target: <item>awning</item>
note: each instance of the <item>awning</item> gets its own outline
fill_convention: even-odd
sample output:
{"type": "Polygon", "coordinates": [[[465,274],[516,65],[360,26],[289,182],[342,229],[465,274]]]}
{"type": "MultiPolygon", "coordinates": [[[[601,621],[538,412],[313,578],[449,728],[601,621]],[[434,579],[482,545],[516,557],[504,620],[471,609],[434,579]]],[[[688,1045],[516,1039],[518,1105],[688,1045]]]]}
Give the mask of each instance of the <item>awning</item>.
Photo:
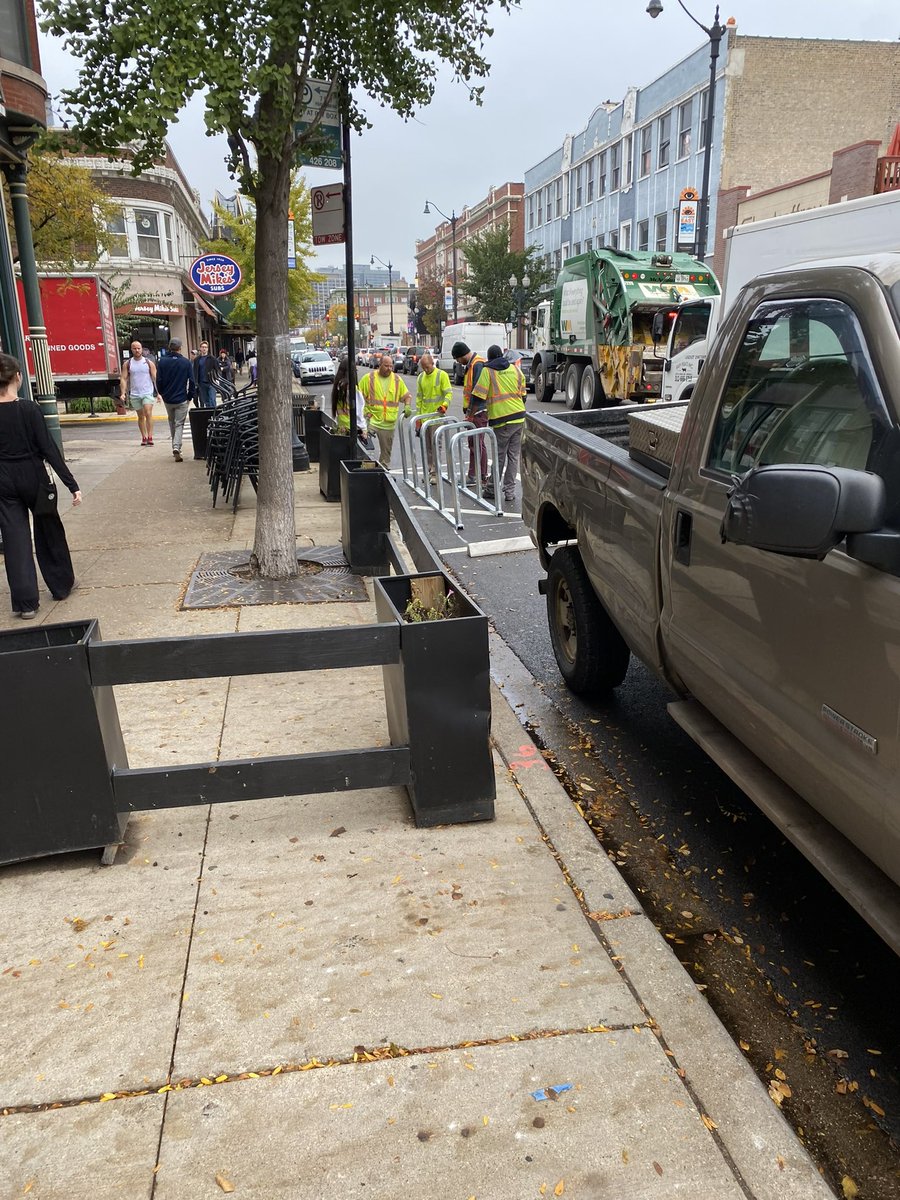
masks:
{"type": "Polygon", "coordinates": [[[225,323],[225,319],[208,298],[204,295],[189,282],[184,285],[189,290],[195,298],[195,301],[202,311],[219,323],[225,323]]]}

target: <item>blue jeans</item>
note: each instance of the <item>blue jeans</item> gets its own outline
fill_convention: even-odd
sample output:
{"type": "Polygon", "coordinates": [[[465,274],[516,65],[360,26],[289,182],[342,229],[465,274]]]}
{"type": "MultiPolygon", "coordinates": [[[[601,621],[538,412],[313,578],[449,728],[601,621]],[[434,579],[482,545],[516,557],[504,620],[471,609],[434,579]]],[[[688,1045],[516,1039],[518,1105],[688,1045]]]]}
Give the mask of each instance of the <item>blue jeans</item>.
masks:
{"type": "Polygon", "coordinates": [[[203,407],[212,408],[216,407],[217,397],[215,388],[212,384],[208,383],[198,385],[199,407],[203,407]]]}

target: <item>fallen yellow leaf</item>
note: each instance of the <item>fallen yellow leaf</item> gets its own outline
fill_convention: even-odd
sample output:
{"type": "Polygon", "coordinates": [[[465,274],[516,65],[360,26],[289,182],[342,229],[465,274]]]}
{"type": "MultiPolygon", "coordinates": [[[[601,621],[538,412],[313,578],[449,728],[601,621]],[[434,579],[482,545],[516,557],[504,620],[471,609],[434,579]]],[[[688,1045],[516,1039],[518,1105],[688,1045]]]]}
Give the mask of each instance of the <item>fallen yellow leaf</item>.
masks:
{"type": "Polygon", "coordinates": [[[858,1188],[854,1181],[851,1177],[845,1175],[842,1179],[841,1183],[843,1195],[846,1200],[854,1200],[858,1195],[858,1188]]]}
{"type": "Polygon", "coordinates": [[[25,1185],[23,1189],[23,1194],[26,1194],[30,1192],[34,1185],[36,1179],[32,1178],[25,1185]]]}
{"type": "Polygon", "coordinates": [[[563,1195],[565,1190],[565,1186],[564,1179],[560,1179],[554,1189],[554,1196],[559,1197],[563,1195]]]}
{"type": "Polygon", "coordinates": [[[235,1191],[234,1184],[221,1174],[217,1173],[215,1176],[215,1181],[223,1193],[231,1193],[235,1191]]]}

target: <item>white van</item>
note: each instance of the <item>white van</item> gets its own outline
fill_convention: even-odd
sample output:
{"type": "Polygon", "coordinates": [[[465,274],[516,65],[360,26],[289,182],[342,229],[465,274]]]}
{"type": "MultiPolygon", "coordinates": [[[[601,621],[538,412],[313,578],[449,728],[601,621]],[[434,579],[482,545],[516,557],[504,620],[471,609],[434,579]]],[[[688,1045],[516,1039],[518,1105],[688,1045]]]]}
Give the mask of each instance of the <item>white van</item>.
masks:
{"type": "Polygon", "coordinates": [[[484,322],[459,322],[445,326],[437,366],[449,373],[452,383],[462,384],[464,372],[455,362],[451,353],[453,345],[457,342],[463,342],[474,352],[487,359],[487,348],[495,344],[504,349],[507,343],[507,333],[506,326],[500,323],[484,322]]]}

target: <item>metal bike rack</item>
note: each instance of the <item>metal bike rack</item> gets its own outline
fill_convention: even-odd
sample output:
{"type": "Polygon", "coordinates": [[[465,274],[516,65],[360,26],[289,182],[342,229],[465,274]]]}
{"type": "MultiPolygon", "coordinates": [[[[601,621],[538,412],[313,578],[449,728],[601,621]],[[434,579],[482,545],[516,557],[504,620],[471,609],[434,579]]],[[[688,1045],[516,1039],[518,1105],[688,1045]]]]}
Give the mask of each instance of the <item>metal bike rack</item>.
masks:
{"type": "Polygon", "coordinates": [[[503,515],[500,484],[496,435],[490,427],[474,427],[456,432],[450,440],[449,453],[451,472],[455,468],[456,484],[454,491],[455,521],[457,530],[463,528],[460,500],[462,494],[487,511],[499,516],[503,515]],[[480,470],[476,470],[474,491],[465,484],[467,466],[463,450],[471,444],[476,468],[480,465],[479,438],[489,442],[489,458],[494,497],[493,501],[484,497],[480,470]]]}
{"type": "Polygon", "coordinates": [[[397,421],[400,440],[403,482],[458,529],[464,528],[460,498],[461,494],[488,512],[502,516],[496,435],[490,427],[477,428],[471,422],[444,415],[423,418],[401,416],[397,421]],[[483,484],[478,471],[474,490],[466,485],[466,466],[463,450],[473,444],[476,461],[480,459],[478,441],[487,441],[495,500],[489,500],[483,494],[483,484]],[[425,428],[434,426],[433,465],[429,454],[425,428]],[[432,464],[436,475],[437,497],[433,495],[431,477],[432,464]],[[445,487],[452,488],[452,502],[445,495],[445,487]],[[420,435],[416,440],[416,424],[418,420],[420,435]],[[417,439],[419,443],[418,455],[415,448],[417,439]]]}

